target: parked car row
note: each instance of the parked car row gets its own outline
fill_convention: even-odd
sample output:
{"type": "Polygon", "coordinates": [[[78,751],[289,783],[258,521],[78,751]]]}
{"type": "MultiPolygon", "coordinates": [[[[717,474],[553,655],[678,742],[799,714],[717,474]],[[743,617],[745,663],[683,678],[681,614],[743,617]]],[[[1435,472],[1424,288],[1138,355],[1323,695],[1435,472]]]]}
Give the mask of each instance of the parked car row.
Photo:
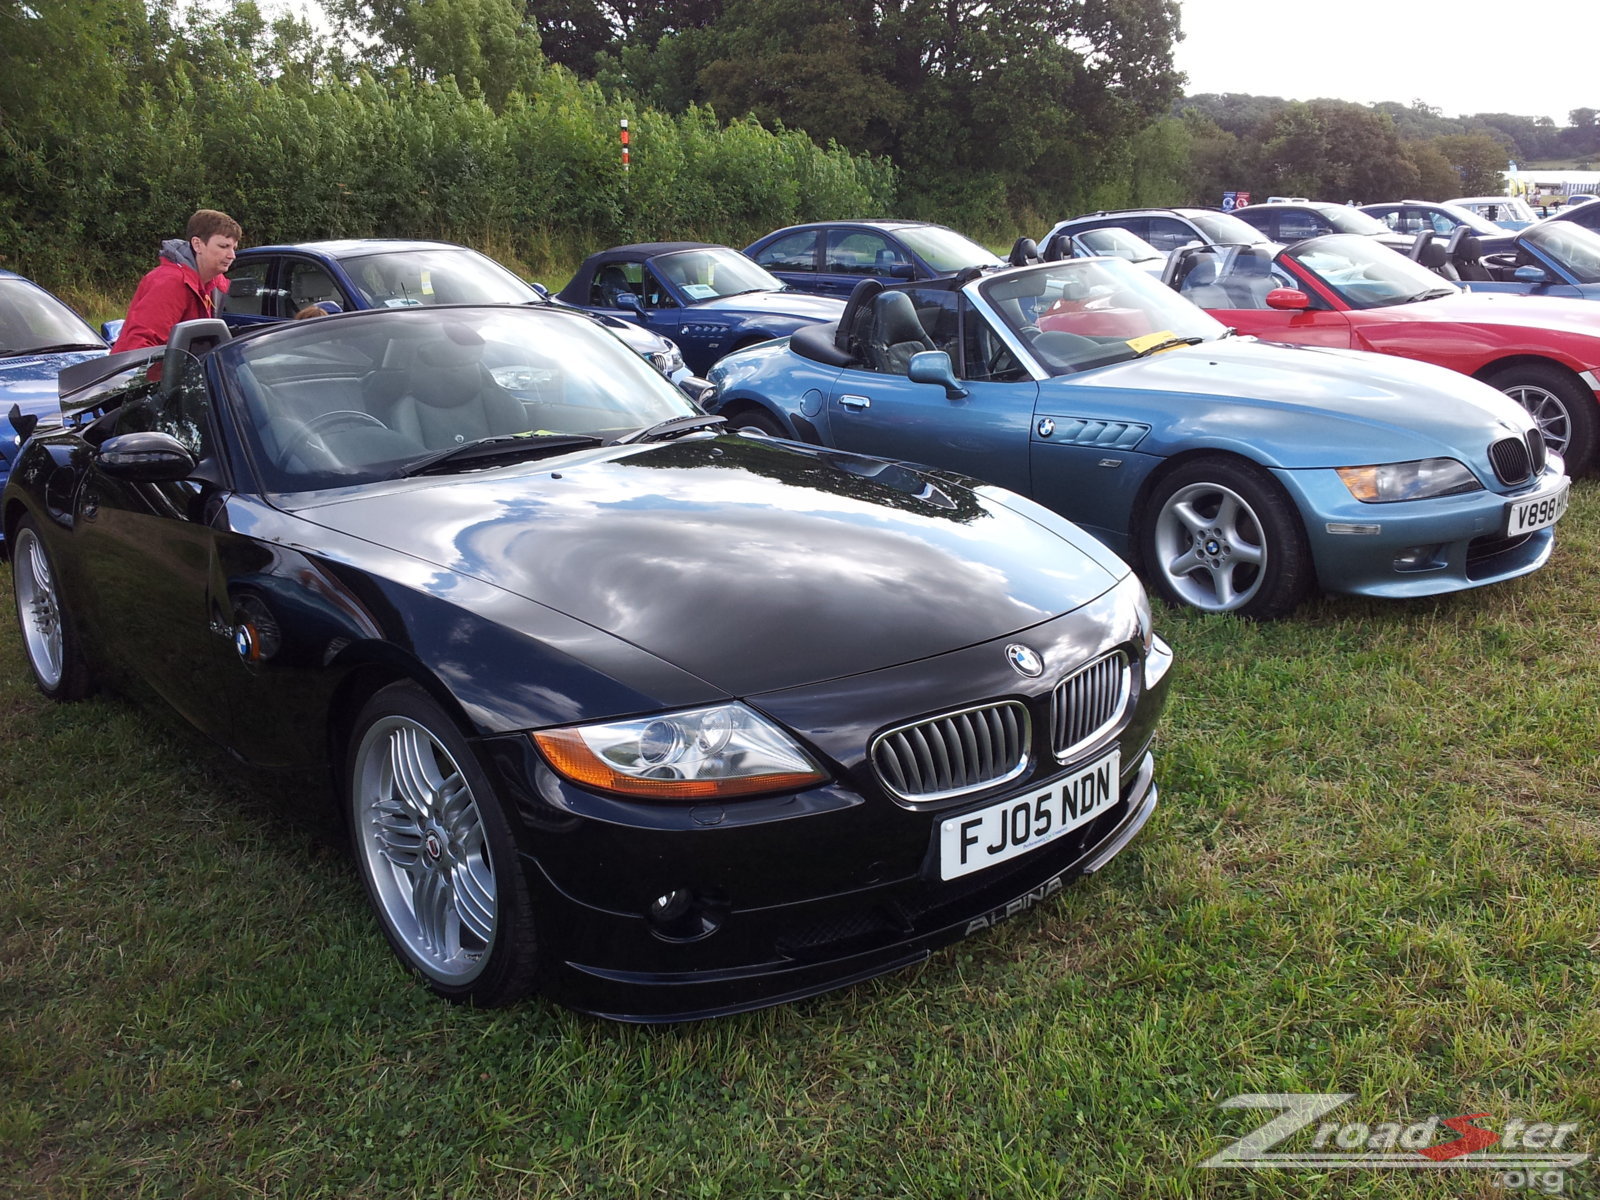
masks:
{"type": "Polygon", "coordinates": [[[69,702],[103,683],[155,695],[242,761],[332,780],[378,924],[400,961],[448,1000],[501,1005],[533,991],[624,1021],[684,1020],[780,1003],[914,963],[1100,869],[1136,837],[1157,804],[1152,743],[1174,662],[1145,597],[1258,619],[1285,616],[1316,591],[1408,598],[1527,576],[1547,561],[1595,423],[1553,372],[1595,370],[1588,342],[1517,314],[1559,314],[1560,301],[1470,296],[1384,242],[1433,260],[1448,248],[1386,227],[1302,239],[1274,204],[1286,249],[1241,215],[1184,209],[1092,214],[999,257],[951,230],[916,222],[828,222],[777,230],[745,250],[685,241],[617,246],[590,255],[553,295],[467,248],[432,242],[342,241],[242,250],[221,318],[178,325],[167,346],[110,355],[83,323],[31,349],[36,379],[59,373],[43,423],[17,408],[0,513],[27,662],[42,693],[69,702]],[[1551,356],[1513,379],[1464,353],[1433,366],[1417,346],[1468,323],[1470,301],[1507,310],[1470,318],[1481,343],[1512,325],[1551,356]],[[1243,315],[1319,330],[1301,346],[1274,328],[1249,337],[1243,315]]]}
{"type": "MultiPolygon", "coordinates": [[[[244,762],[335,783],[358,872],[393,952],[439,996],[480,1005],[508,1003],[532,991],[623,1021],[685,1020],[779,1003],[899,968],[1042,901],[1113,859],[1149,820],[1157,801],[1152,743],[1174,656],[1156,634],[1144,587],[1093,535],[1016,494],[950,472],[732,433],[581,309],[524,295],[454,248],[267,248],[240,274],[231,319],[184,322],[166,346],[84,358],[59,374],[57,415],[22,440],[0,503],[26,662],[45,696],[70,702],[103,683],[156,697],[244,762]],[[458,304],[462,280],[506,290],[494,304],[458,304]],[[283,318],[304,301],[355,308],[305,321],[283,318]]],[[[629,320],[676,305],[724,331],[684,343],[697,358],[720,349],[741,300],[752,323],[779,309],[761,267],[725,248],[682,246],[597,256],[565,291],[584,302],[618,264],[638,308],[617,297],[629,320]]],[[[809,319],[842,312],[843,302],[812,297],[809,319]]]]}

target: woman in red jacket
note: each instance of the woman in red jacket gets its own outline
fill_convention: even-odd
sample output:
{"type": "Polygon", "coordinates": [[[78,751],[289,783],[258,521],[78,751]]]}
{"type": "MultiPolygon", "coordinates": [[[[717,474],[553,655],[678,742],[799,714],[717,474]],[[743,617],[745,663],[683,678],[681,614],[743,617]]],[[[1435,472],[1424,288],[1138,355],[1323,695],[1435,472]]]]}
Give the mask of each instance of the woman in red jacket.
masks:
{"type": "Polygon", "coordinates": [[[182,321],[215,316],[213,291],[227,292],[226,272],[232,264],[242,232],[237,222],[222,212],[202,208],[191,216],[186,229],[186,241],[172,238],[162,243],[160,263],[139,282],[122,329],[112,348],[113,352],[166,344],[174,325],[182,321]]]}

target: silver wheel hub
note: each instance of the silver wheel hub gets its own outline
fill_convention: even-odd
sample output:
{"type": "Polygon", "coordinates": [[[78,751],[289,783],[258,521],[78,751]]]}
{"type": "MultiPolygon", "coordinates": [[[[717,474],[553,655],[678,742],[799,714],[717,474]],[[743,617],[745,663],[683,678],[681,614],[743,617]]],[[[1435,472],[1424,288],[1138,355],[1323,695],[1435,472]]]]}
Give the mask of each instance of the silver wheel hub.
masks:
{"type": "Polygon", "coordinates": [[[452,985],[467,982],[477,975],[494,941],[497,907],[495,883],[481,819],[468,782],[449,751],[425,727],[403,716],[390,716],[373,723],[358,748],[354,777],[357,829],[364,866],[371,881],[381,915],[411,961],[432,978],[452,985]]]}
{"type": "Polygon", "coordinates": [[[1230,611],[1245,606],[1261,588],[1269,555],[1257,516],[1243,497],[1222,485],[1202,482],[1184,486],[1170,495],[1157,514],[1154,527],[1155,563],[1172,591],[1184,602],[1206,611],[1230,611]]]}
{"type": "Polygon", "coordinates": [[[30,528],[19,536],[16,551],[16,596],[26,650],[33,668],[47,688],[57,687],[63,678],[65,657],[62,618],[50,564],[41,540],[30,528]]]}

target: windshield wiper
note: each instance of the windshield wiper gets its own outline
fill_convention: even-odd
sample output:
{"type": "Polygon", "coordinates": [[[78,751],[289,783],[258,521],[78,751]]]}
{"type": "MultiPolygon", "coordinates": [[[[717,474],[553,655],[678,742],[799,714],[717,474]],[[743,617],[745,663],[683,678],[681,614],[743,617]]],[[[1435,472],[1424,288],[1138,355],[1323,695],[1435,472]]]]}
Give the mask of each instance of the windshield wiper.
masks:
{"type": "Polygon", "coordinates": [[[108,348],[104,342],[87,343],[83,342],[67,342],[42,346],[0,350],[0,356],[9,357],[36,354],[58,353],[79,350],[104,350],[108,348]]]}
{"type": "Polygon", "coordinates": [[[400,477],[411,477],[431,472],[445,466],[463,462],[501,458],[530,457],[601,444],[601,438],[591,435],[522,433],[482,438],[438,451],[411,462],[400,471],[400,477]]]}
{"type": "Polygon", "coordinates": [[[610,444],[624,444],[666,440],[697,430],[726,424],[726,418],[719,415],[693,414],[668,419],[615,437],[610,444]]]}
{"type": "Polygon", "coordinates": [[[1180,346],[1190,346],[1198,344],[1206,340],[1203,336],[1171,337],[1170,338],[1140,350],[1135,355],[1135,359],[1147,357],[1152,354],[1180,346]]]}

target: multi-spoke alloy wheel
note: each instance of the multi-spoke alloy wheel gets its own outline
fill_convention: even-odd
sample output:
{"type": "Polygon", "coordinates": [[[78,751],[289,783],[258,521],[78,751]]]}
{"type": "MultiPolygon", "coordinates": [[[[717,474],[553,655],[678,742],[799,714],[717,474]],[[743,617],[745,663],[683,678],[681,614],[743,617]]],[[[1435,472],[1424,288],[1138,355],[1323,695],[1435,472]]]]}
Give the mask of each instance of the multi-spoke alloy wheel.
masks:
{"type": "Polygon", "coordinates": [[[396,950],[444,996],[487,1004],[504,1002],[527,990],[532,972],[532,940],[526,893],[493,790],[451,720],[418,688],[397,684],[377,694],[362,714],[352,752],[349,778],[352,831],[358,863],[386,933],[396,950]]]}
{"type": "Polygon", "coordinates": [[[1596,398],[1575,378],[1559,367],[1538,363],[1526,363],[1507,368],[1488,377],[1486,381],[1512,398],[1534,418],[1550,451],[1563,457],[1568,473],[1575,477],[1586,472],[1594,460],[1597,427],[1596,398]]]}
{"type": "Polygon", "coordinates": [[[80,698],[90,690],[89,674],[75,640],[47,548],[31,518],[24,518],[17,528],[12,549],[15,601],[25,650],[38,687],[49,698],[66,701],[80,698]]]}

